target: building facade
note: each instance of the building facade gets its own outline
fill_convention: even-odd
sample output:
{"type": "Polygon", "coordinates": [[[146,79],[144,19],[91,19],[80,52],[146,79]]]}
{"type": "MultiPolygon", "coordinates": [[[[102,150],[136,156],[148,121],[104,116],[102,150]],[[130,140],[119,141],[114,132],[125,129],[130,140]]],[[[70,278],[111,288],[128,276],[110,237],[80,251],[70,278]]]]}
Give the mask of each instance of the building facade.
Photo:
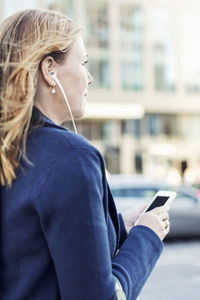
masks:
{"type": "MultiPolygon", "coordinates": [[[[94,78],[94,83],[89,89],[87,114],[83,120],[77,122],[78,131],[85,136],[103,152],[106,161],[107,168],[110,173],[141,173],[167,178],[172,181],[179,181],[186,169],[191,171],[188,180],[200,181],[200,59],[199,55],[200,51],[200,4],[198,0],[100,0],[15,0],[14,5],[12,0],[3,0],[0,5],[1,19],[21,8],[32,7],[54,9],[65,13],[81,24],[89,58],[89,69],[94,78]]],[[[69,122],[67,126],[71,126],[69,122]]]]}

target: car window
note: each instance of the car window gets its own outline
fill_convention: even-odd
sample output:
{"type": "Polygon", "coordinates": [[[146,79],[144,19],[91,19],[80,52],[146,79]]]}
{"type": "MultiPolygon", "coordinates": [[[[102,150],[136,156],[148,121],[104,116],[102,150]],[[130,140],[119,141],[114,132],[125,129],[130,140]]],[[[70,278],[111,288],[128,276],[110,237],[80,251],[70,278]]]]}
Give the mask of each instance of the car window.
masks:
{"type": "Polygon", "coordinates": [[[179,192],[177,192],[176,202],[178,201],[185,202],[187,205],[187,203],[190,204],[194,204],[198,202],[198,200],[193,196],[189,195],[185,193],[179,192]]]}
{"type": "Polygon", "coordinates": [[[115,198],[116,197],[127,197],[148,198],[152,198],[158,190],[159,189],[151,188],[113,188],[111,187],[112,192],[115,198]]]}

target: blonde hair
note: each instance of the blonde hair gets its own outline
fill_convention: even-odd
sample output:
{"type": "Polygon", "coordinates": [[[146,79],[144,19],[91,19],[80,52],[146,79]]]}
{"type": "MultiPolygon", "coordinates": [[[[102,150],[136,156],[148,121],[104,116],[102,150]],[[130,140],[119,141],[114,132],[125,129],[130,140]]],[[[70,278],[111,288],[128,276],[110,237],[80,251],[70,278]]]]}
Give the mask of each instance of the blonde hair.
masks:
{"type": "Polygon", "coordinates": [[[26,142],[32,114],[33,102],[35,94],[40,63],[45,56],[52,55],[57,62],[62,62],[63,55],[80,33],[81,28],[78,24],[71,21],[68,17],[56,12],[40,10],[23,10],[7,18],[0,26],[0,184],[10,186],[16,177],[16,169],[19,165],[19,160],[21,153],[25,156],[26,142]]]}

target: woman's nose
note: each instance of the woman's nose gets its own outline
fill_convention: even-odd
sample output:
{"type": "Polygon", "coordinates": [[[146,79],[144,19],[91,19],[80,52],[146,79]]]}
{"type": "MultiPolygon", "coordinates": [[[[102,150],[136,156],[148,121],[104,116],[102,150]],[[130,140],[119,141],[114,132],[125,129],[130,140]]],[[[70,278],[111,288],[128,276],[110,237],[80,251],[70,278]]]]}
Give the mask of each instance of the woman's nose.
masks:
{"type": "Polygon", "coordinates": [[[94,79],[93,79],[92,75],[88,72],[88,85],[92,83],[94,79]]]}

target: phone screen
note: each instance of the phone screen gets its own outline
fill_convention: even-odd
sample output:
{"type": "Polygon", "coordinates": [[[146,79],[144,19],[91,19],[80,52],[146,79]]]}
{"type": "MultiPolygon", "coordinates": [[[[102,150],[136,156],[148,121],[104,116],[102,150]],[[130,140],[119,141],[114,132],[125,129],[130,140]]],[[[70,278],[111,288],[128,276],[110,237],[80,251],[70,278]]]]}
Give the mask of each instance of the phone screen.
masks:
{"type": "Polygon", "coordinates": [[[156,197],[152,204],[151,203],[150,207],[146,210],[149,211],[157,207],[163,206],[169,198],[170,197],[164,196],[160,196],[156,197]]]}

